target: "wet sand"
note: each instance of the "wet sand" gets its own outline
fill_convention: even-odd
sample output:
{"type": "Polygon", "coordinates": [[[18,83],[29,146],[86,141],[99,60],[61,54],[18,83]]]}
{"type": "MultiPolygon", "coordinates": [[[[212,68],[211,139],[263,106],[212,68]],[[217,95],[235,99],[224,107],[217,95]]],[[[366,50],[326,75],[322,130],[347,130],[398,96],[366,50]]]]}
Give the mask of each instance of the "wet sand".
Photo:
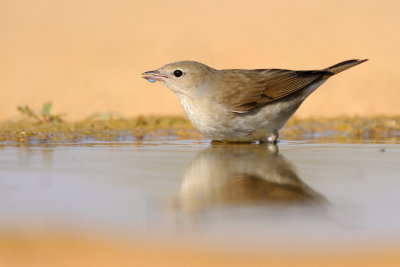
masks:
{"type": "MultiPolygon", "coordinates": [[[[8,122],[0,123],[0,146],[15,146],[67,144],[82,144],[94,142],[117,142],[121,143],[144,142],[161,138],[172,140],[205,140],[204,136],[199,133],[186,118],[166,116],[139,116],[129,119],[117,119],[111,118],[103,119],[95,118],[74,122],[48,123],[31,118],[14,122],[8,122]]],[[[374,117],[359,117],[313,118],[303,119],[291,118],[279,134],[282,140],[307,140],[314,143],[357,143],[374,142],[374,140],[386,140],[386,142],[395,142],[400,141],[400,116],[376,116],[374,117]]]]}
{"type": "Polygon", "coordinates": [[[0,265],[5,266],[130,266],[134,264],[142,266],[264,266],[268,264],[275,266],[396,266],[399,262],[400,218],[396,211],[399,200],[400,147],[397,143],[323,144],[282,141],[278,147],[261,145],[211,145],[205,141],[176,141],[159,139],[133,143],[104,142],[0,148],[0,265]]]}

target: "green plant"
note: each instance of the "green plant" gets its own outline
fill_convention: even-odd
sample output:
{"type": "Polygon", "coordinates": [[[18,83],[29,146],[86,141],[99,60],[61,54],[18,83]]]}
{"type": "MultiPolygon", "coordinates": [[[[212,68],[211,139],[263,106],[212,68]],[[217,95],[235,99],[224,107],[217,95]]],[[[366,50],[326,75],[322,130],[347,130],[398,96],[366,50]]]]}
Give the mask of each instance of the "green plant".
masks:
{"type": "Polygon", "coordinates": [[[22,106],[18,106],[17,109],[19,111],[24,115],[25,115],[29,118],[36,120],[37,123],[58,123],[63,122],[62,116],[65,116],[62,114],[51,114],[52,107],[52,103],[51,102],[48,102],[44,103],[40,111],[36,113],[33,109],[26,105],[22,106]]]}
{"type": "Polygon", "coordinates": [[[107,112],[101,113],[93,113],[88,116],[85,120],[90,121],[94,121],[98,120],[107,121],[116,120],[125,119],[124,116],[118,113],[111,111],[107,112]]]}

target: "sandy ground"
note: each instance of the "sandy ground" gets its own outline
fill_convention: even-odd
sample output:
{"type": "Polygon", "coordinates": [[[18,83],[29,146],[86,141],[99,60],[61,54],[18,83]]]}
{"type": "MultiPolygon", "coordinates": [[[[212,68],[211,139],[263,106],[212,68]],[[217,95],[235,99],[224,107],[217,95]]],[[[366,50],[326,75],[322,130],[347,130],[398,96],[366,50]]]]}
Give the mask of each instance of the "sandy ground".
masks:
{"type": "Polygon", "coordinates": [[[351,250],[319,248],[309,249],[302,248],[298,249],[291,248],[280,250],[269,249],[263,252],[236,252],[218,249],[187,245],[178,245],[144,242],[140,240],[131,243],[117,242],[107,242],[103,240],[59,235],[41,235],[37,236],[12,237],[0,238],[0,265],[12,267],[27,266],[31,267],[38,266],[157,266],[171,266],[176,267],[185,266],[230,266],[234,267],[245,266],[328,266],[349,266],[356,267],[383,266],[388,267],[400,265],[399,247],[389,246],[357,248],[351,250]]]}
{"type": "Polygon", "coordinates": [[[399,60],[400,35],[398,35],[400,2],[392,0],[341,0],[322,4],[316,0],[294,1],[267,1],[261,0],[239,1],[172,1],[162,0],[146,1],[108,0],[58,1],[43,0],[37,1],[2,1],[0,6],[0,120],[17,117],[16,106],[26,104],[38,109],[45,101],[53,101],[56,112],[67,113],[67,120],[80,119],[95,112],[113,111],[128,116],[140,114],[181,114],[181,109],[175,96],[160,84],[150,84],[139,77],[141,73],[174,61],[187,59],[200,61],[216,68],[278,68],[305,69],[324,68],[345,59],[370,57],[370,61],[339,75],[328,82],[309,98],[298,112],[298,117],[316,116],[398,114],[398,89],[400,85],[399,60]]]}

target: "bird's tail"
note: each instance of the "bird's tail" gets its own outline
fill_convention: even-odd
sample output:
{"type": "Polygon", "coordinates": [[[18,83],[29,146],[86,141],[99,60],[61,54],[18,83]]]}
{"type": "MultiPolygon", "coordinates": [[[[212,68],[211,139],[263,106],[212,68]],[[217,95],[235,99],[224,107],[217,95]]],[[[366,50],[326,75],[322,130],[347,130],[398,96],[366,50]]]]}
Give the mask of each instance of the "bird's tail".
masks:
{"type": "Polygon", "coordinates": [[[351,60],[349,60],[341,62],[325,69],[326,70],[334,74],[336,74],[341,72],[347,69],[355,66],[364,62],[368,60],[368,59],[361,60],[355,59],[351,60]]]}

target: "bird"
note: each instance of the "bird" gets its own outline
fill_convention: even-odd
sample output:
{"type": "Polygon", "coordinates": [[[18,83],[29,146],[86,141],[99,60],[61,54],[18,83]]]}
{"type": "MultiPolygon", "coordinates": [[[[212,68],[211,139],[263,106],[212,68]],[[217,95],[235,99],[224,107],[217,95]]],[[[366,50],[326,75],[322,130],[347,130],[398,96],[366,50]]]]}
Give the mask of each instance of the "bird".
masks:
{"type": "Polygon", "coordinates": [[[218,70],[196,61],[180,61],[168,64],[158,69],[142,73],[142,77],[151,82],[159,81],[176,94],[187,116],[193,125],[201,134],[215,142],[244,142],[277,143],[279,131],[300,106],[304,100],[330,77],[368,60],[351,59],[341,62],[325,69],[315,70],[263,69],[224,69],[218,70]]]}

